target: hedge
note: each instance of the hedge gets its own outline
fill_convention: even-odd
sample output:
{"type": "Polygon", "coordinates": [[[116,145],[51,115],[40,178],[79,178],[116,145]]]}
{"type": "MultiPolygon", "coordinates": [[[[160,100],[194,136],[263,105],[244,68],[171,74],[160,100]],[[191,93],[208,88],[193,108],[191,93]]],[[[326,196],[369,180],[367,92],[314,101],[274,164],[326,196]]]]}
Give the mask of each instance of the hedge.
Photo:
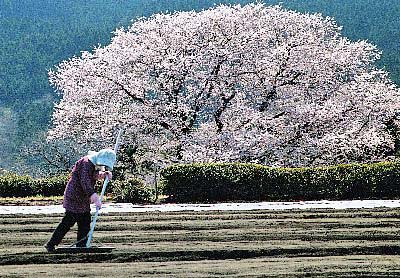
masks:
{"type": "Polygon", "coordinates": [[[113,181],[113,197],[114,201],[118,202],[139,203],[141,204],[146,203],[151,203],[154,201],[155,195],[154,189],[148,186],[146,186],[142,180],[136,178],[133,178],[122,181],[113,181]]]}
{"type": "Polygon", "coordinates": [[[0,197],[24,197],[40,195],[45,196],[59,196],[63,194],[67,180],[67,176],[58,176],[49,178],[35,179],[28,176],[19,176],[15,174],[8,173],[5,175],[0,175],[0,197]]]}
{"type": "Polygon", "coordinates": [[[12,174],[7,174],[0,177],[0,197],[24,197],[36,195],[33,186],[34,183],[32,178],[28,176],[19,176],[12,174]]]}
{"type": "Polygon", "coordinates": [[[37,195],[46,196],[44,197],[53,196],[62,196],[64,193],[65,187],[68,180],[68,176],[66,175],[64,176],[57,176],[48,178],[38,179],[34,180],[34,188],[37,195]]]}
{"type": "Polygon", "coordinates": [[[328,199],[332,200],[355,199],[383,199],[400,197],[400,162],[382,162],[371,164],[354,164],[315,168],[275,168],[254,164],[231,163],[219,164],[198,164],[172,165],[162,170],[161,178],[164,194],[169,196],[170,200],[177,202],[193,202],[240,201],[272,201],[315,200],[328,199]]]}
{"type": "MultiPolygon", "coordinates": [[[[275,168],[252,164],[231,163],[223,164],[203,164],[173,165],[161,170],[161,187],[163,194],[169,196],[168,200],[179,202],[249,201],[269,201],[280,200],[284,201],[297,200],[312,200],[329,199],[333,200],[354,199],[393,199],[400,198],[400,162],[383,162],[372,164],[354,164],[317,168],[275,168]]],[[[0,176],[0,197],[23,197],[40,195],[45,196],[59,196],[63,194],[67,180],[67,176],[63,176],[41,179],[34,179],[28,176],[18,176],[14,174],[7,173],[0,176]]],[[[112,189],[116,201],[139,203],[148,203],[154,200],[154,190],[146,186],[140,180],[133,179],[125,181],[115,181],[112,189]]]]}
{"type": "MultiPolygon", "coordinates": [[[[42,196],[46,197],[51,196],[62,196],[64,192],[68,177],[69,176],[57,176],[48,178],[34,179],[28,176],[19,176],[15,174],[7,173],[4,175],[0,175],[0,197],[19,197],[42,196]]],[[[114,201],[121,202],[144,203],[149,203],[153,201],[155,197],[154,190],[145,185],[143,181],[135,178],[124,181],[111,181],[107,189],[108,192],[112,191],[114,196],[114,201]]]]}

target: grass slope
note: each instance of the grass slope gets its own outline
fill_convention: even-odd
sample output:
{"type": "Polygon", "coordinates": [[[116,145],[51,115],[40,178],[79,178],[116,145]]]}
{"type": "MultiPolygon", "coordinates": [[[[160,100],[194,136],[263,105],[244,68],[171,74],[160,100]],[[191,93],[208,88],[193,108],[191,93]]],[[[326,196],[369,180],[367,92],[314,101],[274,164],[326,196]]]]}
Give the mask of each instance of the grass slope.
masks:
{"type": "MultiPolygon", "coordinates": [[[[400,260],[399,233],[400,221],[398,209],[366,209],[360,210],[262,211],[230,212],[196,212],[119,214],[101,215],[94,235],[97,241],[117,248],[112,254],[45,254],[43,246],[62,215],[4,215],[0,217],[0,264],[2,277],[40,276],[45,277],[91,276],[102,277],[144,277],[152,275],[166,277],[232,277],[241,276],[284,277],[400,277],[400,260]]],[[[67,235],[64,244],[73,243],[75,234],[75,229],[67,235]]]]}

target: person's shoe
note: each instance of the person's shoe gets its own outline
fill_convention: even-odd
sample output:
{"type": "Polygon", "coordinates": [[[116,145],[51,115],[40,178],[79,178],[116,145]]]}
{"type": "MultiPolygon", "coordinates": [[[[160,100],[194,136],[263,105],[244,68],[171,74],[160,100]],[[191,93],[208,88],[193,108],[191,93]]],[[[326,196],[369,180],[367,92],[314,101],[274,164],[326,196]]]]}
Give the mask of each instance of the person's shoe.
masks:
{"type": "Polygon", "coordinates": [[[50,244],[45,244],[44,246],[47,251],[47,252],[51,253],[55,251],[55,246],[49,245],[50,244]]]}

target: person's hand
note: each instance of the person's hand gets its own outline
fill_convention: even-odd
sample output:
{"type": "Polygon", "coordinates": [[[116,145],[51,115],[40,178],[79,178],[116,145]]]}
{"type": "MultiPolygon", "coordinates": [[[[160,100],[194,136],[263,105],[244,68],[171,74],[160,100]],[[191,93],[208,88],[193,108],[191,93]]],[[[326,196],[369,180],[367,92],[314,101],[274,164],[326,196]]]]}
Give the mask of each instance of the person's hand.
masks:
{"type": "Polygon", "coordinates": [[[112,172],[108,171],[100,171],[98,174],[98,179],[102,179],[102,180],[106,178],[104,177],[108,177],[109,180],[113,179],[112,178],[112,172]]]}
{"type": "Polygon", "coordinates": [[[100,199],[98,198],[95,203],[97,211],[98,210],[100,210],[102,206],[102,203],[100,199]]]}
{"type": "Polygon", "coordinates": [[[109,177],[108,178],[110,181],[112,178],[112,172],[111,171],[107,171],[106,170],[105,175],[109,177]]]}
{"type": "Polygon", "coordinates": [[[90,197],[91,204],[92,203],[94,203],[95,204],[97,209],[100,210],[102,206],[102,203],[97,193],[93,193],[90,197]]]}

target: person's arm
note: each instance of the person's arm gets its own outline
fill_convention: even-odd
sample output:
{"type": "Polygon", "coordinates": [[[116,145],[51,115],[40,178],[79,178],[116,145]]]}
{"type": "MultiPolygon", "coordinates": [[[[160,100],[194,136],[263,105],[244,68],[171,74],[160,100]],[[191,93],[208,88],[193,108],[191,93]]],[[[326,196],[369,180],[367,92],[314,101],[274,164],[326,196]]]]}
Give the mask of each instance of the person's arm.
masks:
{"type": "Polygon", "coordinates": [[[82,186],[82,188],[88,199],[89,197],[91,202],[92,203],[96,204],[97,207],[101,208],[101,201],[94,188],[96,180],[94,176],[95,172],[94,171],[94,167],[92,163],[88,161],[87,163],[83,162],[82,165],[80,173],[80,182],[82,186]]]}
{"type": "MultiPolygon", "coordinates": [[[[107,175],[110,181],[112,177],[112,172],[108,171],[99,171],[96,175],[96,180],[104,180],[107,175]]],[[[100,198],[97,193],[93,193],[90,198],[92,204],[93,203],[97,205],[95,206],[99,209],[101,208],[102,204],[100,198]]]]}

